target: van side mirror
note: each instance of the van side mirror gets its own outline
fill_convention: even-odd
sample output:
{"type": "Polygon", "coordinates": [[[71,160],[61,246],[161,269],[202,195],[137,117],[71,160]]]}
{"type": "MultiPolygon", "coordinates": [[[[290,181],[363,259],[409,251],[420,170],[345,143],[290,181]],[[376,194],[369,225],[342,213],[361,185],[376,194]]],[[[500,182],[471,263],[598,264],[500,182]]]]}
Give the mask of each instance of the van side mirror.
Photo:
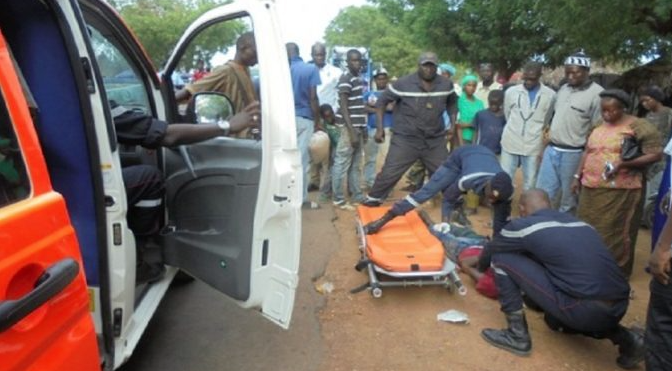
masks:
{"type": "Polygon", "coordinates": [[[188,117],[192,118],[195,123],[215,123],[221,120],[225,120],[234,114],[233,105],[227,96],[214,92],[201,92],[194,95],[191,100],[187,109],[187,113],[188,117]]]}

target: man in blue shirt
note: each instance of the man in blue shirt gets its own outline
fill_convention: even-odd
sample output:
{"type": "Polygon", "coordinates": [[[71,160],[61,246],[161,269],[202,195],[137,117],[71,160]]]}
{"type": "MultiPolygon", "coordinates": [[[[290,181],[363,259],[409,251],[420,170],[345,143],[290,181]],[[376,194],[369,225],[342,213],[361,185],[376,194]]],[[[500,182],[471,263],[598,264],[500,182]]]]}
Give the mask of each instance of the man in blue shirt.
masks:
{"type": "Polygon", "coordinates": [[[310,139],[316,127],[320,128],[319,102],[317,96],[317,88],[321,83],[318,68],[313,64],[305,63],[300,56],[298,45],[290,42],[286,44],[286,48],[289,60],[293,90],[296,120],[297,138],[297,145],[301,153],[302,164],[304,173],[303,178],[303,209],[314,209],[319,208],[318,204],[309,200],[308,195],[309,173],[309,149],[310,139]]]}
{"type": "MultiPolygon", "coordinates": [[[[375,180],[377,160],[381,148],[386,144],[389,146],[390,129],[393,121],[393,102],[387,105],[383,118],[383,125],[385,132],[385,142],[379,143],[375,142],[376,122],[376,104],[378,99],[387,87],[388,83],[388,73],[386,69],[381,67],[373,72],[373,77],[376,87],[376,91],[369,91],[364,94],[365,109],[368,114],[367,123],[368,135],[369,139],[364,147],[365,157],[363,173],[364,175],[364,183],[369,190],[372,186],[375,180]]],[[[384,149],[383,156],[388,152],[384,149]]]]}
{"type": "Polygon", "coordinates": [[[568,333],[576,333],[599,339],[607,338],[619,347],[618,366],[628,369],[635,367],[643,360],[645,353],[643,336],[618,324],[628,308],[630,287],[611,254],[594,228],[569,214],[553,210],[548,195],[541,189],[533,189],[522,193],[519,204],[520,218],[512,221],[503,228],[486,247],[479,261],[479,270],[483,271],[491,266],[495,273],[495,283],[499,293],[499,301],[508,323],[508,328],[502,330],[488,329],[482,330],[482,337],[490,344],[518,355],[528,355],[531,350],[531,341],[523,310],[523,294],[544,311],[544,320],[552,330],[568,333]]]}

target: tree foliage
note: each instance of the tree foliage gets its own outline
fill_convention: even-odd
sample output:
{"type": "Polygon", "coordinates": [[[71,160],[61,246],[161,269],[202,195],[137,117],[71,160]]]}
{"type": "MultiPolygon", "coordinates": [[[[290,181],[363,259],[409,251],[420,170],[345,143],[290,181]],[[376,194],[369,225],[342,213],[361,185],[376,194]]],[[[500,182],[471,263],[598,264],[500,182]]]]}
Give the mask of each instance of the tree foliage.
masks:
{"type": "Polygon", "coordinates": [[[535,11],[562,42],[552,48],[549,55],[557,63],[570,48],[584,48],[590,55],[606,61],[637,62],[642,56],[651,57],[668,54],[672,49],[672,0],[593,0],[589,1],[577,0],[568,0],[557,2],[537,0],[535,11]]]}
{"type": "MultiPolygon", "coordinates": [[[[120,13],[122,17],[136,34],[156,66],[163,66],[187,26],[206,11],[231,0],[108,0],[120,13]]],[[[193,43],[185,55],[181,60],[184,68],[191,68],[194,61],[198,59],[208,60],[217,52],[226,53],[228,47],[235,44],[236,37],[247,29],[243,22],[227,22],[222,24],[209,28],[198,36],[197,42],[193,43]]]]}
{"type": "Polygon", "coordinates": [[[341,45],[352,46],[362,46],[370,49],[370,53],[375,63],[381,63],[393,75],[399,76],[406,74],[415,68],[420,51],[420,47],[404,29],[395,26],[378,8],[371,6],[363,6],[361,7],[350,7],[342,9],[338,15],[328,26],[325,33],[325,40],[329,46],[341,45]]]}
{"type": "MultiPolygon", "coordinates": [[[[527,60],[536,59],[551,65],[560,65],[566,56],[579,49],[583,49],[595,59],[611,62],[636,63],[644,56],[652,57],[669,53],[672,48],[672,0],[568,0],[562,1],[532,0],[368,0],[373,6],[350,8],[334,19],[327,33],[327,42],[368,38],[371,46],[385,38],[387,46],[408,45],[412,48],[403,52],[410,54],[409,58],[395,59],[395,68],[405,71],[418,49],[436,50],[442,60],[462,62],[475,67],[478,62],[491,61],[499,72],[507,76],[520,68],[527,60]]],[[[385,55],[400,56],[383,48],[385,55]]],[[[377,52],[372,54],[377,61],[382,56],[377,52]]]]}

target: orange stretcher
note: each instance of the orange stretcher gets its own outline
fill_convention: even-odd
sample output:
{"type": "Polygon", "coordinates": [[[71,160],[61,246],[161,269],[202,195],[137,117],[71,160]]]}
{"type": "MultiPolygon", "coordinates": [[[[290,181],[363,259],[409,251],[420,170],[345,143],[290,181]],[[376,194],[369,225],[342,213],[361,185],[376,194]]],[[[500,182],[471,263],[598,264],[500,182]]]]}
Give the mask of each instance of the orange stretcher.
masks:
{"type": "Polygon", "coordinates": [[[366,268],[369,276],[369,282],[352,291],[357,292],[369,288],[374,298],[382,297],[382,287],[398,287],[436,285],[442,285],[452,291],[455,287],[460,295],[465,295],[467,291],[460,280],[455,263],[446,257],[442,243],[429,230],[432,224],[429,217],[414,210],[389,222],[377,234],[367,235],[363,232],[363,226],[381,217],[388,211],[390,207],[372,207],[358,206],[357,232],[360,238],[359,246],[362,257],[356,268],[361,271],[366,268]],[[378,275],[384,275],[386,279],[382,281],[378,275]]]}

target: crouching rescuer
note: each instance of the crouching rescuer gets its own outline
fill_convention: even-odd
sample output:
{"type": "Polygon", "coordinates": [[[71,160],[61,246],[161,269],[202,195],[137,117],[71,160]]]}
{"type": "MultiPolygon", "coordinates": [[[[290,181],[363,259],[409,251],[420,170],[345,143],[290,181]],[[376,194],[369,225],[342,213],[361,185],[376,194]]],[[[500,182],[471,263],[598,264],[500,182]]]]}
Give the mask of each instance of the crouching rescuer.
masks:
{"type": "Polygon", "coordinates": [[[486,198],[493,205],[493,230],[496,235],[506,223],[510,215],[513,187],[511,179],[508,174],[503,171],[494,153],[486,147],[478,145],[469,145],[458,148],[448,158],[434,173],[426,184],[419,190],[396,202],[389,211],[380,218],[366,225],[364,229],[367,234],[377,233],[383,226],[396,217],[407,213],[430,199],[439,192],[443,192],[442,215],[443,221],[466,225],[470,224],[462,209],[463,195],[470,190],[486,198]]]}
{"type": "Polygon", "coordinates": [[[532,345],[523,309],[523,295],[544,312],[544,321],[552,330],[565,333],[578,334],[598,339],[608,339],[618,346],[619,354],[616,361],[619,367],[627,369],[636,367],[645,357],[645,349],[642,335],[619,324],[628,307],[630,287],[615,261],[595,229],[570,214],[553,210],[548,196],[543,190],[532,189],[522,194],[519,204],[520,217],[507,224],[486,247],[479,261],[479,269],[484,270],[490,266],[494,271],[501,309],[505,315],[508,327],[502,330],[484,329],[480,335],[490,344],[518,355],[529,355],[532,345]]]}

